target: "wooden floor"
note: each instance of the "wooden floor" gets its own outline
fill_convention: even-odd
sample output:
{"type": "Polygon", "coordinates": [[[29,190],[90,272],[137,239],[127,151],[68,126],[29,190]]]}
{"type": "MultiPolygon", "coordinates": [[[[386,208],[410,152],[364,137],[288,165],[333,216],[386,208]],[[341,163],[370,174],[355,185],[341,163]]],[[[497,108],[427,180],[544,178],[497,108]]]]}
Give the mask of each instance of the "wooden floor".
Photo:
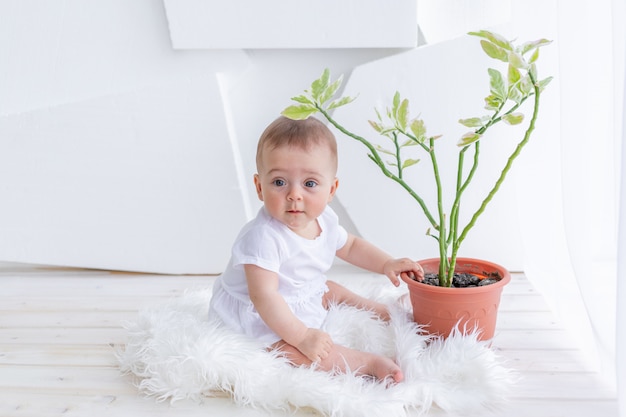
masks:
{"type": "MultiPolygon", "coordinates": [[[[116,273],[102,271],[49,268],[6,263],[0,265],[0,416],[87,416],[91,417],[106,416],[268,416],[267,412],[235,407],[228,398],[210,398],[201,403],[177,403],[173,406],[140,397],[128,378],[119,374],[114,354],[114,346],[124,344],[126,335],[121,322],[133,319],[139,309],[160,303],[182,294],[184,290],[212,286],[213,276],[168,276],[116,273]]],[[[494,346],[522,376],[509,405],[494,414],[503,417],[617,417],[616,394],[602,384],[598,376],[585,366],[580,353],[565,330],[557,322],[544,301],[522,274],[514,274],[513,280],[504,291],[494,346]]],[[[370,274],[360,273],[342,266],[332,270],[333,279],[378,279],[370,274]]],[[[294,413],[276,413],[271,415],[317,415],[312,410],[294,413]]],[[[442,411],[434,409],[428,416],[443,416],[442,411]]]]}

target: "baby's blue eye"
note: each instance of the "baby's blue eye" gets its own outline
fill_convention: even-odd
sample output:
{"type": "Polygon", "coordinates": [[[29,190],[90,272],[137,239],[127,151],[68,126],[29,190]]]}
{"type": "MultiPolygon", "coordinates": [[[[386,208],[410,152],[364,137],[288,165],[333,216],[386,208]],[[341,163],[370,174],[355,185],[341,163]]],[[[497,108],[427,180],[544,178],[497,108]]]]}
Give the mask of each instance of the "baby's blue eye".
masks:
{"type": "Polygon", "coordinates": [[[280,187],[280,186],[284,186],[286,183],[284,180],[280,179],[275,179],[273,182],[273,184],[280,187]]]}
{"type": "Polygon", "coordinates": [[[312,180],[309,180],[304,183],[305,187],[312,188],[317,186],[317,184],[316,182],[312,180]]]}

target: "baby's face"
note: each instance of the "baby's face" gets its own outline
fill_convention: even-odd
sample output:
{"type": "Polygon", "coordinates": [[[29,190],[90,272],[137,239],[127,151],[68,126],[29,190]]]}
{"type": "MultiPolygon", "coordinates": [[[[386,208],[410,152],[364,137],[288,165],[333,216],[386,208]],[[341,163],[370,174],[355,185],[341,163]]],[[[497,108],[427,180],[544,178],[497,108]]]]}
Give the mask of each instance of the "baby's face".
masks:
{"type": "Polygon", "coordinates": [[[281,147],[270,150],[265,148],[258,168],[259,172],[255,176],[255,185],[259,199],[263,201],[268,213],[273,217],[289,227],[292,231],[306,238],[315,238],[319,233],[319,227],[316,220],[331,200],[338,186],[335,164],[330,150],[325,146],[316,146],[308,150],[301,149],[294,147],[281,147]]]}

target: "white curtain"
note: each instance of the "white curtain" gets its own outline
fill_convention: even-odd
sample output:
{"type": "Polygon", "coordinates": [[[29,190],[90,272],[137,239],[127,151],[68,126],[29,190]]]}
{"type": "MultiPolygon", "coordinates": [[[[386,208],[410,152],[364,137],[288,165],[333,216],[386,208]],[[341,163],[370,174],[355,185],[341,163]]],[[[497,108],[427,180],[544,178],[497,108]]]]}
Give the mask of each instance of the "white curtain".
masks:
{"type": "MultiPolygon", "coordinates": [[[[626,298],[626,283],[623,278],[626,274],[626,181],[621,180],[620,192],[619,231],[617,262],[617,306],[616,347],[617,392],[619,403],[619,413],[620,417],[626,417],[626,306],[624,302],[626,298]]],[[[623,25],[626,20],[626,0],[614,0],[614,6],[615,20],[613,25],[615,29],[614,37],[617,41],[614,49],[616,56],[622,58],[616,69],[616,79],[621,81],[621,89],[618,84],[615,90],[617,95],[621,92],[621,109],[616,107],[616,114],[621,116],[621,120],[615,125],[621,127],[621,135],[616,135],[617,140],[621,140],[622,147],[620,152],[615,153],[621,158],[621,166],[623,167],[626,160],[626,119],[626,30],[623,25]]],[[[618,96],[615,103],[620,103],[618,96]]],[[[624,177],[620,174],[620,179],[624,177]]]]}
{"type": "MultiPolygon", "coordinates": [[[[519,183],[520,193],[526,200],[520,202],[525,258],[524,270],[529,278],[546,296],[586,353],[591,365],[603,374],[608,385],[614,386],[616,381],[617,341],[624,343],[626,319],[617,320],[617,281],[620,172],[623,131],[625,36],[625,0],[557,0],[554,6],[558,68],[555,78],[558,96],[556,113],[550,110],[551,100],[546,93],[547,114],[558,118],[557,140],[545,140],[533,149],[532,163],[537,165],[535,177],[519,183]]],[[[621,283],[621,299],[626,299],[626,290],[621,283]]],[[[554,121],[540,121],[547,126],[554,121]]],[[[621,377],[620,384],[626,383],[621,377]]]]}
{"type": "MultiPolygon", "coordinates": [[[[626,307],[623,303],[618,302],[617,309],[617,332],[616,336],[617,340],[617,382],[620,416],[626,417],[626,307]]],[[[619,235],[618,264],[618,278],[626,276],[626,216],[623,208],[626,207],[626,181],[622,181],[621,185],[620,200],[620,206],[619,235]]],[[[626,143],[626,89],[622,89],[624,96],[622,111],[622,143],[626,143]]],[[[617,296],[620,301],[626,300],[626,281],[618,279],[617,292],[617,296]]],[[[626,161],[626,146],[622,146],[621,158],[622,164],[626,161]]],[[[626,70],[623,74],[625,85],[626,83],[626,70]]],[[[626,55],[626,47],[623,55],[626,55]]]]}

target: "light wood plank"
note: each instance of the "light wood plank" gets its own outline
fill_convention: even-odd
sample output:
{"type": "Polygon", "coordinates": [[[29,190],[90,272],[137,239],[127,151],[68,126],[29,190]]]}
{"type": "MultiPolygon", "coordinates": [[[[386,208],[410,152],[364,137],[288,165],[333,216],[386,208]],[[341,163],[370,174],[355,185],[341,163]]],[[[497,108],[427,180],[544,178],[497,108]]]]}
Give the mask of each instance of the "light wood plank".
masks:
{"type": "Polygon", "coordinates": [[[71,366],[114,367],[118,367],[118,362],[115,357],[115,345],[82,345],[70,344],[66,345],[62,344],[17,344],[11,345],[3,343],[0,354],[0,365],[21,365],[44,366],[56,365],[71,366]]]}
{"type": "Polygon", "coordinates": [[[558,322],[550,311],[504,311],[500,310],[498,313],[497,328],[501,330],[562,330],[562,325],[558,322]]]}
{"type": "Polygon", "coordinates": [[[0,297],[15,298],[29,298],[36,294],[40,294],[50,297],[65,297],[71,293],[87,297],[111,297],[120,296],[147,297],[155,295],[162,296],[173,296],[182,294],[186,290],[197,288],[211,288],[216,277],[145,275],[126,276],[116,275],[77,275],[63,279],[65,285],[59,286],[57,276],[15,278],[3,279],[4,285],[0,297]],[[24,286],[26,279],[29,286],[24,286]],[[141,288],[140,293],[137,288],[141,288]]]}
{"type": "Polygon", "coordinates": [[[599,376],[593,373],[576,372],[574,373],[550,373],[546,372],[530,373],[523,374],[520,380],[515,386],[510,398],[559,399],[598,400],[608,400],[615,399],[615,393],[600,380],[599,376]]]}
{"type": "Polygon", "coordinates": [[[31,328],[48,328],[52,327],[71,328],[85,328],[89,327],[104,328],[118,328],[125,322],[134,320],[137,316],[137,311],[103,310],[99,310],[69,311],[65,310],[53,311],[30,311],[0,311],[0,329],[31,328]]]}
{"type": "Polygon", "coordinates": [[[474,414],[450,414],[436,408],[432,409],[427,415],[429,417],[483,417],[487,416],[510,417],[589,417],[593,416],[604,417],[618,417],[617,402],[610,400],[593,400],[563,399],[545,399],[521,398],[509,401],[505,404],[494,409],[492,413],[474,414]]]}
{"type": "Polygon", "coordinates": [[[44,314],[51,311],[108,311],[112,310],[131,311],[138,311],[144,308],[161,305],[166,302],[175,298],[170,295],[164,295],[146,296],[138,295],[132,296],[91,297],[76,297],[68,296],[52,298],[45,296],[32,296],[25,298],[0,298],[0,305],[2,305],[4,311],[38,311],[44,314]]]}
{"type": "Polygon", "coordinates": [[[594,371],[593,367],[587,362],[585,357],[580,351],[575,349],[563,350],[547,350],[525,349],[507,349],[495,348],[496,352],[502,359],[507,366],[523,373],[539,372],[566,373],[573,373],[577,372],[590,373],[594,371]]]}
{"type": "Polygon", "coordinates": [[[39,345],[37,344],[72,345],[80,346],[91,345],[99,345],[122,344],[126,342],[127,338],[127,333],[122,327],[116,328],[31,328],[21,329],[17,328],[8,330],[4,329],[0,330],[0,345],[23,344],[39,345]]]}
{"type": "Polygon", "coordinates": [[[130,417],[145,416],[164,416],[171,417],[175,416],[196,417],[220,416],[257,417],[278,416],[289,416],[300,417],[321,415],[309,410],[301,410],[297,412],[275,410],[270,413],[260,410],[236,406],[229,398],[225,397],[204,398],[200,403],[190,402],[177,402],[173,404],[158,402],[152,399],[140,397],[135,394],[120,393],[113,395],[69,393],[61,393],[49,391],[35,393],[17,389],[2,390],[7,399],[0,400],[0,415],[4,417],[87,417],[97,417],[126,416],[130,417]]]}
{"type": "Polygon", "coordinates": [[[62,392],[80,392],[84,395],[115,395],[118,391],[131,393],[135,391],[129,377],[122,375],[117,367],[82,367],[49,365],[51,366],[27,365],[1,365],[0,370],[0,389],[14,388],[29,389],[36,391],[47,389],[62,392]]]}

